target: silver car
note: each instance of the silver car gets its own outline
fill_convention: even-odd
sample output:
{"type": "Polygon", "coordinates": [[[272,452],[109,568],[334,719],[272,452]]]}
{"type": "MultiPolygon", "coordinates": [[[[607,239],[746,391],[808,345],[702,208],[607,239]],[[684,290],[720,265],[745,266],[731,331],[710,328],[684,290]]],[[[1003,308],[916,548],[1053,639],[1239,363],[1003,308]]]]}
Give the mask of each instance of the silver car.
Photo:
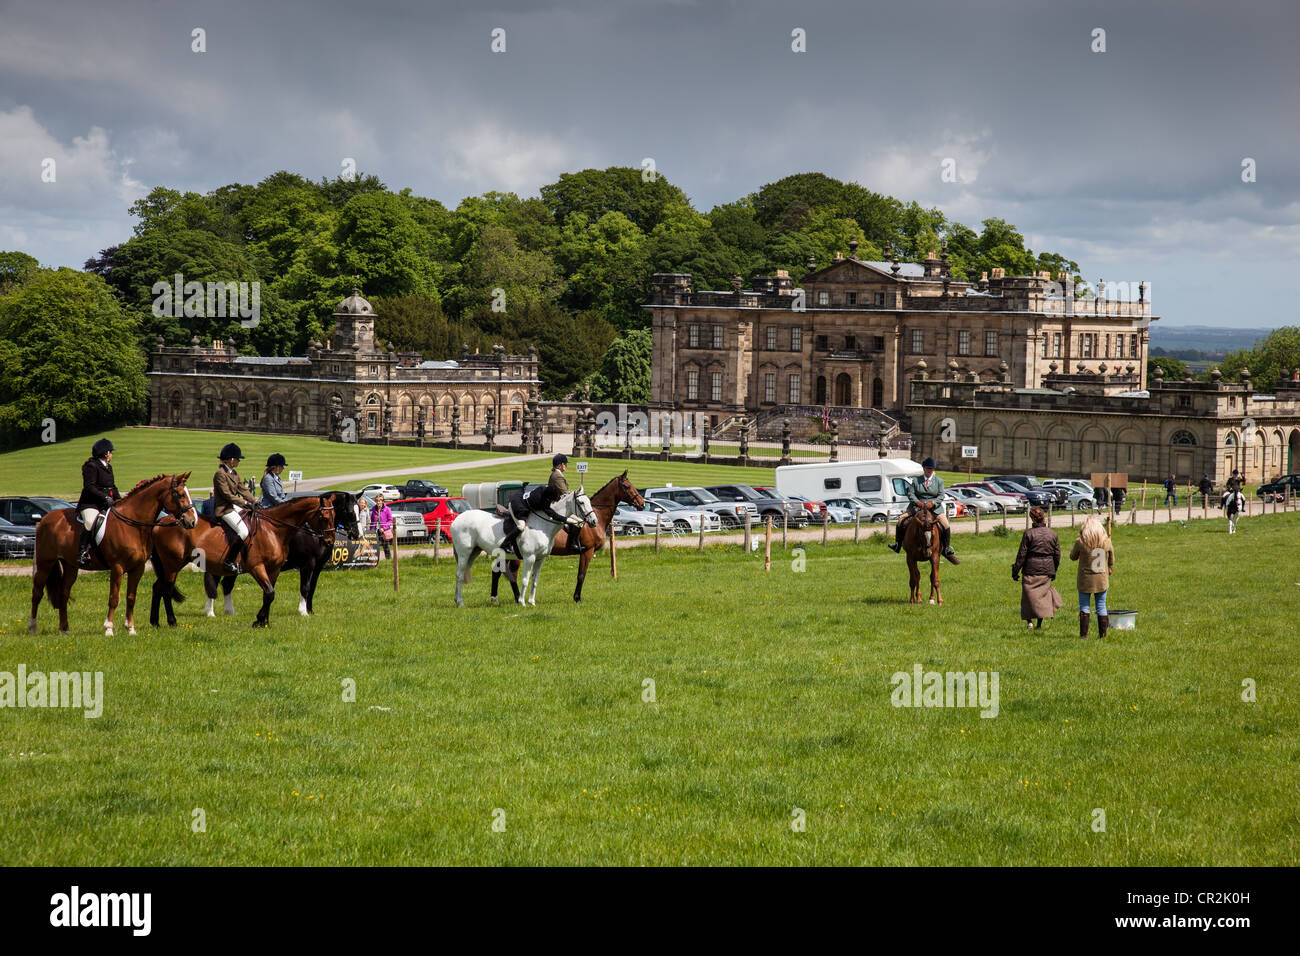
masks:
{"type": "Polygon", "coordinates": [[[721,529],[721,521],[718,515],[712,512],[688,507],[669,500],[645,498],[645,508],[638,510],[621,503],[616,510],[612,520],[616,533],[620,535],[635,536],[654,532],[657,520],[661,533],[699,533],[702,522],[705,531],[715,531],[721,529]]]}

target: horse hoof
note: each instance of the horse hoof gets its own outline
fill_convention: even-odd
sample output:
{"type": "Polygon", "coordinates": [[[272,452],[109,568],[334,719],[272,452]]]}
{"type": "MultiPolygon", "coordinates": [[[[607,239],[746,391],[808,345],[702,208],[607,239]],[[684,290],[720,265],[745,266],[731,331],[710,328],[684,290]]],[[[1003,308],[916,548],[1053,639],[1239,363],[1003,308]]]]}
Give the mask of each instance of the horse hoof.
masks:
{"type": "Polygon", "coordinates": [[[33,635],[37,633],[37,624],[35,619],[30,620],[27,629],[29,634],[33,635]]]}
{"type": "Polygon", "coordinates": [[[933,605],[937,603],[936,602],[935,599],[931,598],[930,600],[929,598],[929,604],[933,605]]]}
{"type": "Polygon", "coordinates": [[[490,604],[493,606],[498,606],[498,598],[494,596],[490,598],[490,604]]]}
{"type": "Polygon", "coordinates": [[[128,634],[131,636],[137,636],[137,630],[133,626],[128,628],[128,634]]]}

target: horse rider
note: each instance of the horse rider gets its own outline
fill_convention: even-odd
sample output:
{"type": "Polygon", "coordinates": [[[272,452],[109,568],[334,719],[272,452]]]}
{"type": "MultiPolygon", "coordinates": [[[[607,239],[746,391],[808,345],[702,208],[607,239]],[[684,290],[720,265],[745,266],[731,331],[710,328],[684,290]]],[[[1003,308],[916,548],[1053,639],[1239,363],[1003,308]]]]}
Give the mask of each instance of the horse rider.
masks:
{"type": "Polygon", "coordinates": [[[121,497],[116,486],[111,461],[114,451],[113,443],[108,438],[101,438],[93,444],[91,456],[82,465],[83,488],[76,507],[83,523],[79,540],[78,567],[87,568],[92,564],[92,533],[96,520],[101,514],[105,514],[115,501],[121,497]]]}
{"type": "Polygon", "coordinates": [[[960,563],[950,543],[950,528],[946,514],[943,499],[944,487],[943,480],[935,474],[936,462],[931,456],[922,461],[923,475],[913,479],[907,489],[907,496],[910,502],[906,516],[900,519],[896,528],[895,542],[888,546],[897,553],[901,551],[905,531],[908,522],[917,509],[927,502],[934,502],[934,513],[940,525],[940,542],[943,556],[955,565],[960,563]]]}
{"type": "Polygon", "coordinates": [[[575,515],[565,518],[554,511],[552,506],[570,492],[564,473],[568,464],[567,456],[558,452],[552,459],[553,467],[546,485],[537,487],[527,493],[522,489],[509,497],[506,533],[501,546],[503,552],[515,547],[519,535],[525,528],[528,514],[535,511],[558,524],[580,525],[582,520],[575,515]]]}
{"type": "Polygon", "coordinates": [[[265,471],[260,484],[262,495],[260,502],[261,507],[266,508],[289,501],[289,496],[284,490],[280,475],[286,466],[286,461],[283,455],[278,452],[268,457],[265,471]]]}
{"type": "Polygon", "coordinates": [[[1236,493],[1241,492],[1245,480],[1242,478],[1238,469],[1234,468],[1229,479],[1226,481],[1226,491],[1229,493],[1236,493]]]}
{"type": "Polygon", "coordinates": [[[242,516],[241,507],[256,508],[259,502],[243,483],[237,472],[238,464],[244,457],[239,446],[229,442],[219,453],[220,465],[213,478],[214,520],[220,519],[226,534],[228,550],[223,561],[223,570],[228,574],[242,574],[240,561],[244,555],[249,529],[242,516]]]}

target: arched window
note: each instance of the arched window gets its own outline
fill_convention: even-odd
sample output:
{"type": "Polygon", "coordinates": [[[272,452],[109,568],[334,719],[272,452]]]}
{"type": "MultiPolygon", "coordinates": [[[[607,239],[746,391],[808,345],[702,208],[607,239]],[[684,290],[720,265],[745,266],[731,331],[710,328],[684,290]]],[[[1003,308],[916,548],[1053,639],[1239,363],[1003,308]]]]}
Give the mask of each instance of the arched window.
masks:
{"type": "Polygon", "coordinates": [[[1195,446],[1197,443],[1195,436],[1190,432],[1185,430],[1181,430],[1174,433],[1170,441],[1170,445],[1181,446],[1195,446]]]}

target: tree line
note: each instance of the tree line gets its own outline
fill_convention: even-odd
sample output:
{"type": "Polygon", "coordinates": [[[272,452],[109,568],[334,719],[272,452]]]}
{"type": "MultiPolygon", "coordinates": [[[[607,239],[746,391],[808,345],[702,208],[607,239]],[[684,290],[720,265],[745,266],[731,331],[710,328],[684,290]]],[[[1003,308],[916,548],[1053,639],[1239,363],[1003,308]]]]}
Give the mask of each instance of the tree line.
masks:
{"type": "Polygon", "coordinates": [[[595,400],[645,402],[650,388],[649,280],[654,272],[690,272],[696,288],[729,288],[733,274],[747,278],[785,268],[798,285],[811,258],[823,266],[857,240],[859,259],[918,261],[945,244],[954,275],[973,279],[998,266],[1013,274],[1063,270],[1082,282],[1078,264],[1058,254],[1029,250],[1016,227],[998,218],[985,219],[979,232],[930,209],[817,173],[794,174],[703,214],[666,178],[627,167],[565,173],[530,199],[502,191],[464,198],[454,209],[405,189],[393,191],[372,174],[314,182],[294,173],[278,171],[255,185],[229,184],[203,194],[159,186],[132,205],[133,234],[86,261],[83,271],[42,269],[29,255],[0,253],[0,441],[22,441],[47,414],[74,428],[132,420],[144,403],[144,359],[159,335],[171,346],[220,339],[248,354],[302,355],[311,339],[328,340],[332,309],[358,283],[377,309],[377,337],[397,349],[439,359],[499,344],[516,353],[537,346],[544,397],[564,398],[589,385],[595,400]],[[260,321],[247,329],[236,316],[156,314],[154,285],[180,275],[188,282],[259,282],[260,321]]]}

